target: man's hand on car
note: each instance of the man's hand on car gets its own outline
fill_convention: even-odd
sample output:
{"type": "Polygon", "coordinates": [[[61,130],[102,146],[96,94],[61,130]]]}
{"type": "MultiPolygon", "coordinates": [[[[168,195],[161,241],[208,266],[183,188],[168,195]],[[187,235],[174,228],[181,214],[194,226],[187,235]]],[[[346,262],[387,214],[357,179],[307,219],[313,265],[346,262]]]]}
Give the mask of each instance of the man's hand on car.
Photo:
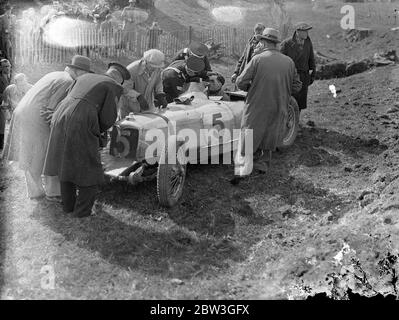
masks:
{"type": "Polygon", "coordinates": [[[156,106],[158,107],[162,106],[162,108],[166,108],[168,103],[166,98],[166,94],[162,92],[163,93],[159,93],[155,95],[156,102],[156,106]]]}

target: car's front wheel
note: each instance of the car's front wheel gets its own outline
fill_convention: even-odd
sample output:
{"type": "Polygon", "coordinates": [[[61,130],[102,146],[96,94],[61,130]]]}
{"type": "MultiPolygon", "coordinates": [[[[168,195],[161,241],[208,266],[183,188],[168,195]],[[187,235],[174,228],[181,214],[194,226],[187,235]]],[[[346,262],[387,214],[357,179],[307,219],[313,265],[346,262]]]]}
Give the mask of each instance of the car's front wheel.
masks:
{"type": "Polygon", "coordinates": [[[169,139],[169,143],[166,144],[160,158],[157,175],[157,186],[158,198],[161,205],[167,207],[171,207],[177,204],[182,195],[186,173],[186,161],[184,148],[181,147],[182,143],[177,142],[176,139],[169,139]]]}

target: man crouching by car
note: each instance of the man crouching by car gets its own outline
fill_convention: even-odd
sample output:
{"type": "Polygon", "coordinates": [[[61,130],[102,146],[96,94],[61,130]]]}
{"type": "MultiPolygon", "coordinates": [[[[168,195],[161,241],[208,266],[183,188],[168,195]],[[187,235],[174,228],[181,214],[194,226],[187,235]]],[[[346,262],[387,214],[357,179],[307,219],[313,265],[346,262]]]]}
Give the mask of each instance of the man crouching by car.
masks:
{"type": "Polygon", "coordinates": [[[205,65],[202,59],[193,56],[189,56],[186,60],[178,60],[171,63],[162,73],[162,80],[164,91],[166,95],[167,102],[170,103],[181,94],[185,92],[187,83],[188,84],[191,82],[199,82],[201,78],[204,80],[208,80],[208,76],[207,73],[203,73],[205,65]]]}
{"type": "Polygon", "coordinates": [[[137,113],[147,111],[154,112],[158,106],[166,107],[167,103],[162,85],[161,76],[161,70],[164,66],[165,62],[165,55],[160,51],[156,49],[150,49],[144,53],[142,58],[129,64],[127,68],[131,76],[130,80],[126,82],[123,98],[119,106],[119,118],[125,118],[131,112],[137,113]]]}

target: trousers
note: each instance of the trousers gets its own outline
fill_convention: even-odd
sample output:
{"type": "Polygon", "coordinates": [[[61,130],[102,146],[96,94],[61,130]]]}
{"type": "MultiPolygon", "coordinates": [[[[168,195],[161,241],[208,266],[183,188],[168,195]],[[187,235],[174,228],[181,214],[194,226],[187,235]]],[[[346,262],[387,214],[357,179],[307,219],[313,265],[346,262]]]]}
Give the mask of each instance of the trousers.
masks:
{"type": "Polygon", "coordinates": [[[68,213],[72,213],[76,217],[86,217],[91,215],[91,211],[94,204],[98,189],[97,185],[86,187],[78,186],[74,183],[65,181],[61,181],[61,195],[63,206],[64,212],[68,213]]]}
{"type": "Polygon", "coordinates": [[[296,94],[293,95],[295,99],[296,99],[300,110],[306,109],[307,107],[308,85],[309,87],[310,81],[310,76],[308,71],[305,72],[301,71],[299,72],[298,72],[300,79],[302,83],[302,87],[300,91],[296,94]]]}
{"type": "Polygon", "coordinates": [[[60,183],[57,176],[43,176],[33,173],[27,169],[24,173],[25,173],[25,177],[27,189],[27,196],[30,198],[34,198],[41,197],[46,195],[51,197],[56,196],[60,196],[61,193],[60,188],[60,183]]]}

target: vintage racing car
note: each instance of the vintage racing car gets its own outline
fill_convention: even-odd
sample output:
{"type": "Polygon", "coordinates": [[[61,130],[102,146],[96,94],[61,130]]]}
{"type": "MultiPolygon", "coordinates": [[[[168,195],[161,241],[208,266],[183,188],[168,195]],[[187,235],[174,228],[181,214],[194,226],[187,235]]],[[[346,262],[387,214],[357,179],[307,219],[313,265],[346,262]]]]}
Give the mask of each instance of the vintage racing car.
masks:
{"type": "MultiPolygon", "coordinates": [[[[229,99],[222,99],[222,97],[208,97],[202,84],[192,83],[187,91],[176,102],[168,104],[167,108],[155,112],[133,113],[119,121],[112,127],[110,144],[101,152],[105,175],[112,180],[125,181],[131,185],[157,178],[157,192],[160,205],[171,207],[177,203],[182,194],[186,173],[186,163],[207,163],[211,155],[217,155],[234,152],[238,145],[238,136],[231,133],[236,129],[240,129],[241,120],[246,93],[241,91],[237,92],[228,92],[229,99]],[[155,129],[164,133],[166,141],[161,148],[157,148],[152,154],[148,149],[153,146],[154,140],[148,141],[148,134],[155,129]],[[191,133],[195,133],[195,138],[187,140],[182,134],[186,135],[188,128],[191,133]],[[203,136],[205,132],[211,132],[217,137],[212,139],[203,136]],[[203,129],[215,129],[209,131],[203,129]]],[[[283,138],[282,147],[290,146],[294,141],[297,135],[299,120],[299,110],[296,101],[292,98],[288,107],[288,115],[286,124],[283,128],[283,138]]]]}

